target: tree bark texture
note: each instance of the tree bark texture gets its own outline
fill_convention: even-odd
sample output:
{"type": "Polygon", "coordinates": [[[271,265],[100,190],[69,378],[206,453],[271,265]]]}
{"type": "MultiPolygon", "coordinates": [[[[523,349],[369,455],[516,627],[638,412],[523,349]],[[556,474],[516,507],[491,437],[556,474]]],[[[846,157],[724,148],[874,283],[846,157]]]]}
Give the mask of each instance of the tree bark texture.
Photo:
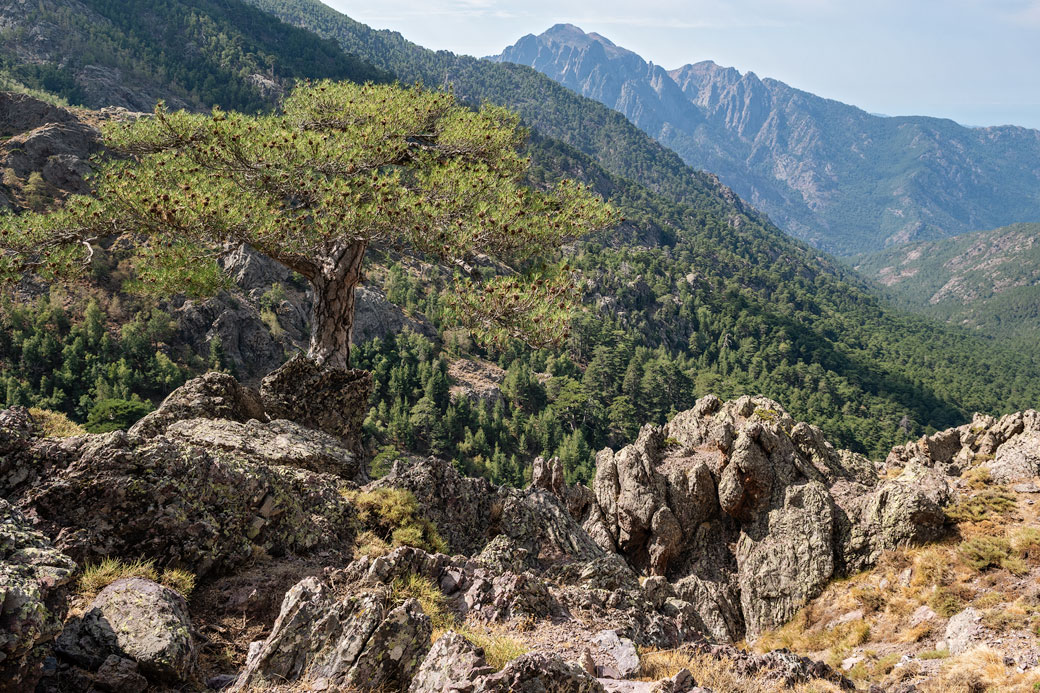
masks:
{"type": "Polygon", "coordinates": [[[355,289],[361,278],[361,271],[366,245],[363,241],[339,246],[328,256],[320,261],[320,270],[310,279],[314,292],[310,346],[308,356],[324,367],[349,369],[350,345],[354,316],[355,300],[355,289]]]}

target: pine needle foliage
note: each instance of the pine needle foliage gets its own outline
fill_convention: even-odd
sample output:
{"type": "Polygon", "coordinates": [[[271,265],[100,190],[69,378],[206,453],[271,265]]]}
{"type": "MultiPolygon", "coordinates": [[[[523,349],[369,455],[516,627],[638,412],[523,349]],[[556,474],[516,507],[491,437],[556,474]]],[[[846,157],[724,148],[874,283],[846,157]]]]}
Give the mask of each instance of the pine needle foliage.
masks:
{"type": "Polygon", "coordinates": [[[160,103],[153,116],[109,126],[105,131],[106,146],[123,156],[103,165],[94,180],[95,195],[72,198],[60,212],[0,219],[0,280],[13,280],[32,270],[43,279],[63,279],[83,270],[94,246],[118,234],[133,240],[137,288],[145,293],[208,296],[228,284],[217,259],[231,246],[245,243],[308,279],[315,291],[311,356],[328,365],[347,366],[354,287],[363,280],[362,264],[366,249],[377,246],[435,261],[455,271],[453,317],[490,342],[519,337],[539,346],[562,342],[577,294],[570,268],[550,263],[559,245],[615,222],[614,211],[581,184],[564,180],[542,191],[524,184],[529,162],[519,151],[526,135],[514,113],[488,104],[475,111],[458,105],[451,94],[417,87],[323,82],[296,87],[276,114],[252,116],[215,110],[209,115],[169,111],[160,103]]]}

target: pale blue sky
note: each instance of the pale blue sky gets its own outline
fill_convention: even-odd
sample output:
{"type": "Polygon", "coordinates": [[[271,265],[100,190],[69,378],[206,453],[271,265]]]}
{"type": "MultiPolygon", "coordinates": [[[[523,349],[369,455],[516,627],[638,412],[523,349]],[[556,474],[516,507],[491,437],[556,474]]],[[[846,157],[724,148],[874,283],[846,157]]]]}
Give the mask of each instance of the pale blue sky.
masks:
{"type": "Polygon", "coordinates": [[[324,0],[327,4],[370,26],[395,30],[422,46],[480,56],[497,53],[526,33],[540,33],[557,22],[572,22],[587,31],[596,31],[667,69],[705,59],[782,81],[817,94],[890,115],[934,115],[971,125],[1016,124],[1040,129],[1040,0],[641,0],[637,2],[564,0],[378,0],[324,0]]]}

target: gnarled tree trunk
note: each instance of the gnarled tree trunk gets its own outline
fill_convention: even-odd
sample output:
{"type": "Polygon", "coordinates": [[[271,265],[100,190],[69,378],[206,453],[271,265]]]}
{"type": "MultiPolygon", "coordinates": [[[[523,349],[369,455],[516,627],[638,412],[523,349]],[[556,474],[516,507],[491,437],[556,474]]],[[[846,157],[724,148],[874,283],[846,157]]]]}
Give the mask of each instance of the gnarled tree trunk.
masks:
{"type": "Polygon", "coordinates": [[[308,355],[322,366],[345,369],[349,367],[350,345],[354,317],[355,299],[355,288],[362,278],[361,269],[366,246],[363,241],[341,246],[320,262],[318,270],[310,279],[314,292],[310,345],[308,355]]]}

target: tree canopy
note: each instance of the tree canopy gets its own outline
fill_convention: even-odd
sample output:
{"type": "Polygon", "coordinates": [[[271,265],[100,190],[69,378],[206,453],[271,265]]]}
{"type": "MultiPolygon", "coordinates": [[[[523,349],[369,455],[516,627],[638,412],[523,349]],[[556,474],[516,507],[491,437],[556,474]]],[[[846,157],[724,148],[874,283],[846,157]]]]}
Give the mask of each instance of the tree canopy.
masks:
{"type": "Polygon", "coordinates": [[[148,292],[207,295],[227,282],[218,260],[229,247],[245,244],[306,277],[315,291],[310,354],[319,362],[343,368],[348,364],[354,287],[363,280],[362,261],[370,245],[422,256],[455,269],[454,312],[460,321],[492,341],[517,336],[537,345],[559,343],[565,334],[575,292],[568,267],[546,263],[561,244],[613,222],[613,210],[581,184],[565,180],[540,191],[524,183],[529,161],[519,151],[525,135],[515,114],[489,104],[475,111],[458,105],[449,93],[386,85],[323,82],[296,87],[277,114],[254,116],[216,111],[209,115],[167,111],[160,103],[153,116],[106,127],[106,144],[121,157],[104,164],[94,179],[94,195],[71,198],[59,212],[0,220],[0,280],[13,279],[30,269],[45,278],[67,277],[81,269],[97,242],[118,235],[133,242],[137,287],[148,292]]]}

